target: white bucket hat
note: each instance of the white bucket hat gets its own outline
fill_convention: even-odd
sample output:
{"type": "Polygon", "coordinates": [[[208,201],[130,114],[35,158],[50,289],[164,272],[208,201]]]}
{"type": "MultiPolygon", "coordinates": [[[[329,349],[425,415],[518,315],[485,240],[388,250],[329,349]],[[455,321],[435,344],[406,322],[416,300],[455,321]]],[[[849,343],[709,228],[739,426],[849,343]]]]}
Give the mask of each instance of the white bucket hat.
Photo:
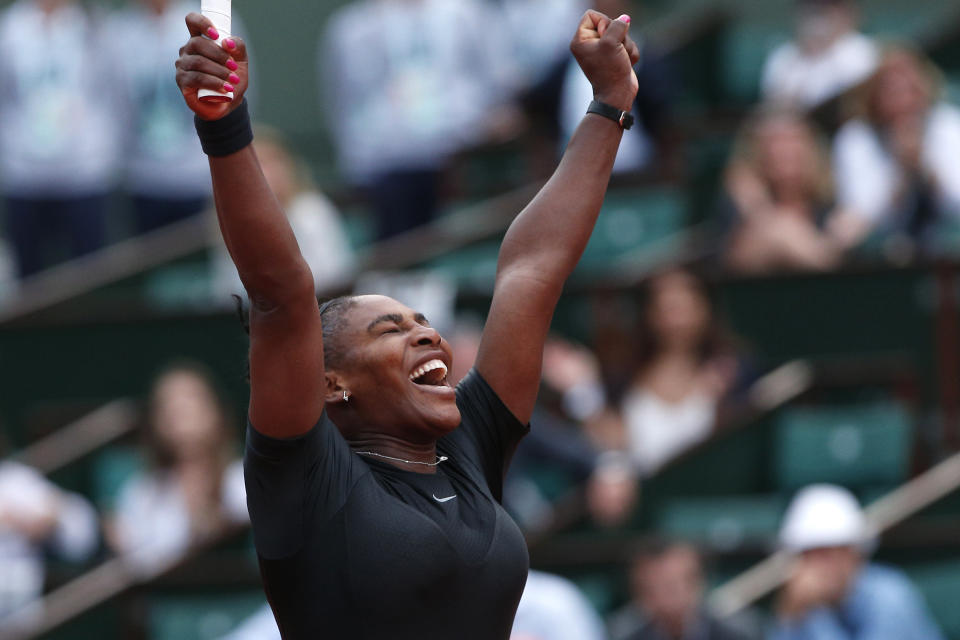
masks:
{"type": "Polygon", "coordinates": [[[846,488],[825,484],[817,484],[806,487],[797,493],[786,511],[780,533],[780,544],[785,550],[796,552],[825,547],[856,546],[869,553],[874,543],[874,535],[856,498],[846,488]]]}

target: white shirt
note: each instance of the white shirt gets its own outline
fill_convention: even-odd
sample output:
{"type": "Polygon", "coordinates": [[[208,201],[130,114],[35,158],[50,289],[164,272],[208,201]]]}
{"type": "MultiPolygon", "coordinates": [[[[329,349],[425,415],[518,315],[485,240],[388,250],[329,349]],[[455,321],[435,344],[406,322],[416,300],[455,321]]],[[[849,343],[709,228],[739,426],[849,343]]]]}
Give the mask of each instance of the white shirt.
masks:
{"type": "Polygon", "coordinates": [[[879,55],[876,43],[860,33],[852,32],[840,38],[829,48],[815,55],[809,55],[793,42],[786,43],[777,48],[767,59],[762,74],[762,92],[765,99],[792,103],[804,108],[810,108],[834,97],[865,80],[877,66],[879,55]]]}
{"type": "MultiPolygon", "coordinates": [[[[81,496],[62,491],[34,469],[12,461],[0,462],[0,512],[16,514],[22,517],[39,517],[51,512],[57,514],[57,521],[51,539],[41,542],[66,560],[77,562],[87,559],[97,548],[99,529],[97,515],[91,504],[81,496]]],[[[15,530],[5,527],[0,519],[0,613],[1,617],[16,610],[42,594],[44,583],[44,554],[41,546],[15,530]]]]}
{"type": "MultiPolygon", "coordinates": [[[[146,569],[152,569],[176,558],[188,550],[192,542],[190,513],[181,489],[174,478],[168,474],[141,473],[128,482],[121,491],[116,506],[117,535],[122,552],[137,566],[146,569]]],[[[224,472],[221,494],[221,506],[229,521],[239,523],[249,520],[246,503],[242,464],[239,460],[231,464],[224,472]]]]}
{"type": "Polygon", "coordinates": [[[491,13],[477,0],[367,0],[346,5],[329,19],[319,58],[325,76],[320,83],[325,101],[329,102],[329,123],[337,146],[341,168],[349,179],[362,184],[377,173],[402,168],[432,169],[441,166],[450,155],[480,139],[481,127],[491,107],[503,100],[505,88],[499,57],[506,52],[498,46],[499,25],[491,24],[491,13]]]}
{"type": "Polygon", "coordinates": [[[516,614],[510,640],[604,640],[606,636],[602,621],[588,600],[572,582],[559,576],[531,570],[516,614]]]}
{"type": "MultiPolygon", "coordinates": [[[[349,279],[355,269],[355,256],[338,212],[332,202],[320,193],[309,191],[296,195],[287,209],[286,213],[301,251],[313,274],[316,290],[320,292],[324,287],[349,279]]],[[[231,295],[244,295],[244,289],[236,268],[221,240],[213,257],[213,286],[215,300],[232,303],[231,295]]]]}
{"type": "Polygon", "coordinates": [[[717,404],[715,400],[699,392],[692,393],[678,403],[667,402],[651,391],[644,389],[630,391],[623,400],[622,411],[628,435],[631,455],[643,477],[651,475],[667,462],[690,447],[706,439],[713,428],[717,404]]]}
{"type": "MultiPolygon", "coordinates": [[[[834,167],[839,205],[873,225],[887,221],[896,214],[894,196],[904,176],[902,170],[874,127],[861,120],[854,120],[843,126],[836,136],[833,149],[834,167]]],[[[941,102],[931,109],[925,127],[921,160],[924,171],[935,177],[938,212],[950,218],[960,219],[960,162],[956,159],[960,145],[960,109],[941,102]]]]}
{"type": "Polygon", "coordinates": [[[100,25],[77,4],[71,3],[59,8],[48,16],[29,0],[18,0],[0,15],[0,185],[7,194],[25,197],[75,197],[105,193],[114,186],[119,154],[120,123],[116,115],[116,91],[108,71],[113,65],[100,45],[100,25]]]}

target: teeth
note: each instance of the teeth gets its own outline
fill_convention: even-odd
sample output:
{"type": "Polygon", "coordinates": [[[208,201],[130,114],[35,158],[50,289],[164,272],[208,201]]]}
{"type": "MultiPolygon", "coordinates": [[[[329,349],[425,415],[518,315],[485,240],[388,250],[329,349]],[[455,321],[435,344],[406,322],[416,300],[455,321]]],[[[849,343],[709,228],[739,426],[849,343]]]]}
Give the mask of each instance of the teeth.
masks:
{"type": "Polygon", "coordinates": [[[447,367],[440,359],[434,359],[422,365],[409,375],[410,380],[414,380],[435,369],[442,369],[445,375],[447,372],[447,367]]]}

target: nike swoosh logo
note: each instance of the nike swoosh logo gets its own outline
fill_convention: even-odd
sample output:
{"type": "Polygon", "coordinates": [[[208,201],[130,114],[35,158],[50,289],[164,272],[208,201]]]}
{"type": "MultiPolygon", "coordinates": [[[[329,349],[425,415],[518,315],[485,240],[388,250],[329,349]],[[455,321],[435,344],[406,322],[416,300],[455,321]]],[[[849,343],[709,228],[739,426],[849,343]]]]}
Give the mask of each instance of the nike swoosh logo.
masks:
{"type": "Polygon", "coordinates": [[[448,497],[442,498],[437,497],[434,493],[432,496],[436,501],[440,503],[444,503],[457,497],[456,494],[448,497]]]}

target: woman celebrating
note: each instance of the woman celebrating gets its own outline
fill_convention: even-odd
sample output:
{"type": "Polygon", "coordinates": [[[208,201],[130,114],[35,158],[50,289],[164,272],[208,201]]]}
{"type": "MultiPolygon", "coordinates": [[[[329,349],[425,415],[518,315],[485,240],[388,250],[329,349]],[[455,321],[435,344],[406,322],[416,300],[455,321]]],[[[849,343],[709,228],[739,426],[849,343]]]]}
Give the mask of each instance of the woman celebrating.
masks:
{"type": "Polygon", "coordinates": [[[188,105],[197,115],[197,129],[210,162],[220,227],[250,299],[250,361],[251,395],[245,469],[249,508],[266,591],[284,638],[507,638],[527,573],[528,557],[520,531],[499,505],[504,472],[517,442],[525,434],[537,394],[544,342],[555,305],[592,232],[635,92],[637,48],[627,35],[629,16],[613,20],[590,10],[580,23],[570,47],[594,88],[596,100],[573,138],[553,178],[511,225],[501,247],[494,297],[474,368],[454,390],[446,381],[452,351],[422,315],[390,298],[375,296],[338,298],[317,308],[312,278],[287,221],[258,167],[243,96],[248,80],[244,43],[230,38],[218,47],[213,25],[197,13],[186,17],[191,37],[177,61],[177,81],[188,105]],[[197,100],[198,89],[234,90],[235,102],[213,104],[197,100]]]}

